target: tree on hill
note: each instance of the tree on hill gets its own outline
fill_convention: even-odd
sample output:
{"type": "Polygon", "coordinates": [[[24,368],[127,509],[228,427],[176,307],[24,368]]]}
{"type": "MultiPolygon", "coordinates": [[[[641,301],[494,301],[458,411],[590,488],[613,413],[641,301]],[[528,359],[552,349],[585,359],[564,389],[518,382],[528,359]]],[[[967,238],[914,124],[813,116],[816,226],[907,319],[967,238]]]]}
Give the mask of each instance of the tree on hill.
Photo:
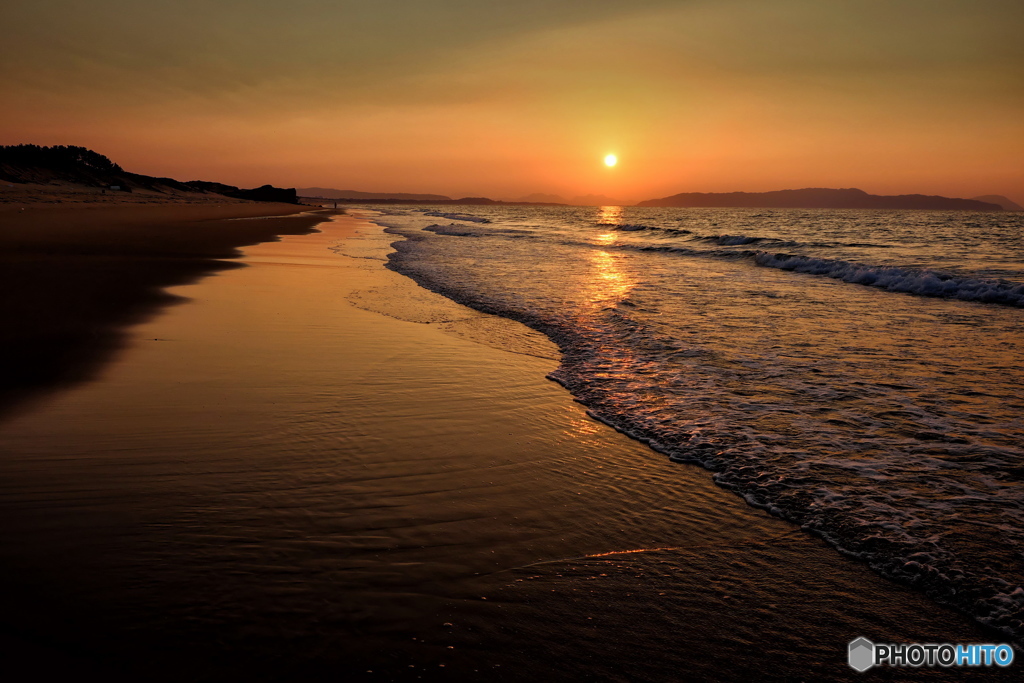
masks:
{"type": "Polygon", "coordinates": [[[30,167],[65,171],[82,169],[106,173],[122,173],[123,169],[106,157],[84,147],[59,145],[50,147],[28,144],[21,145],[0,146],[0,164],[18,167],[30,167]]]}

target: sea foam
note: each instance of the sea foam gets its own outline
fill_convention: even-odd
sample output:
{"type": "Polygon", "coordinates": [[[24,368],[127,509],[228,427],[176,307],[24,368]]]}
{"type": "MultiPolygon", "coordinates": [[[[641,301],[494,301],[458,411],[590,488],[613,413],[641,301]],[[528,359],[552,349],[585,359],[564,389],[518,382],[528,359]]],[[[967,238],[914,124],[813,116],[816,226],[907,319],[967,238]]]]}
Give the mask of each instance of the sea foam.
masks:
{"type": "Polygon", "coordinates": [[[807,274],[820,275],[850,283],[880,288],[892,292],[908,293],[923,296],[952,298],[961,300],[1024,307],[1024,284],[959,276],[934,270],[872,265],[846,261],[777,253],[759,252],[753,256],[755,263],[761,266],[807,274]]]}
{"type": "Polygon", "coordinates": [[[1017,559],[1024,545],[1024,509],[1019,505],[1024,464],[1019,419],[1020,352],[1009,341],[1019,337],[1022,285],[982,275],[997,272],[1020,278],[1011,230],[987,224],[974,228],[957,215],[911,216],[870,212],[741,214],[721,211],[626,211],[620,224],[604,224],[576,209],[554,210],[481,209],[495,224],[427,225],[395,230],[409,240],[396,243],[390,266],[433,290],[485,312],[516,319],[548,335],[564,353],[561,366],[549,376],[567,388],[599,420],[680,461],[698,463],[712,471],[715,481],[754,505],[789,520],[894,579],[912,584],[1024,644],[1024,579],[1017,559]],[[836,279],[839,297],[815,297],[808,274],[836,279]],[[876,294],[855,284],[892,292],[890,307],[879,307],[876,294]],[[951,306],[938,297],[977,302],[971,306],[951,306]],[[768,278],[764,267],[794,274],[768,278]]]}

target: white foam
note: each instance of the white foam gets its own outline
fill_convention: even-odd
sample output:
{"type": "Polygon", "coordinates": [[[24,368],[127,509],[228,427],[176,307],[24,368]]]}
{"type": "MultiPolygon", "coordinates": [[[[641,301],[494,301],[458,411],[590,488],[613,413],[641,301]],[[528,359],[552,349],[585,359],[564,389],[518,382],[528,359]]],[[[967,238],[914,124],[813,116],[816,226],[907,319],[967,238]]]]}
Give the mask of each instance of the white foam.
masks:
{"type": "MultiPolygon", "coordinates": [[[[705,325],[687,301],[715,303],[716,318],[732,329],[753,323],[744,294],[760,291],[765,273],[753,270],[749,264],[829,277],[893,291],[1021,306],[1022,284],[920,268],[871,265],[851,261],[765,252],[730,244],[789,246],[774,235],[787,226],[773,225],[741,235],[718,234],[666,240],[645,216],[617,228],[628,234],[600,250],[618,250],[611,263],[594,261],[593,231],[611,229],[565,212],[567,228],[546,223],[536,212],[505,226],[450,225],[403,232],[412,242],[397,244],[391,266],[427,287],[480,310],[516,319],[548,335],[564,352],[563,363],[549,378],[562,384],[597,419],[679,462],[699,463],[713,472],[714,480],[751,504],[797,524],[894,579],[916,585],[929,594],[1024,643],[1024,595],[1019,572],[1008,569],[1024,545],[1024,509],[1019,505],[1023,457],[1012,413],[992,409],[988,395],[946,393],[946,380],[929,375],[900,377],[874,371],[873,360],[863,366],[819,355],[809,346],[733,347],[732,335],[709,318],[705,325]],[[692,281],[706,266],[674,256],[729,261],[729,277],[677,288],[679,272],[689,272],[692,281]],[[637,285],[611,305],[593,306],[592,293],[611,279],[600,277],[603,269],[615,274],[614,283],[637,285]],[[535,240],[506,240],[510,227],[531,227],[535,240]],[[480,239],[439,239],[432,234],[472,235],[480,239]]],[[[870,306],[853,288],[836,287],[851,294],[848,308],[837,299],[835,313],[855,326],[870,306]]],[[[810,230],[790,243],[804,250],[833,248],[810,230]]],[[[885,358],[903,358],[905,351],[894,347],[878,357],[879,365],[900,371],[885,358]]],[[[801,277],[783,277],[783,294],[811,284],[801,277]]],[[[1015,316],[1014,311],[972,308],[978,318],[1015,316]]],[[[965,390],[996,377],[990,374],[951,384],[965,390]]],[[[802,308],[800,296],[782,296],[779,310],[802,308]]],[[[924,358],[942,348],[944,338],[918,348],[924,358]]],[[[1013,388],[997,381],[987,391],[1012,396],[1013,388]]],[[[906,308],[928,303],[893,297],[906,308]]],[[[892,242],[903,254],[907,252],[906,239],[892,242]]]]}
{"type": "Polygon", "coordinates": [[[957,276],[932,270],[907,268],[892,266],[876,266],[846,261],[785,254],[774,254],[759,251],[753,258],[758,265],[796,272],[824,276],[852,283],[875,287],[894,292],[909,293],[924,296],[954,298],[959,300],[1001,304],[1024,308],[1024,284],[1003,281],[957,276]]]}

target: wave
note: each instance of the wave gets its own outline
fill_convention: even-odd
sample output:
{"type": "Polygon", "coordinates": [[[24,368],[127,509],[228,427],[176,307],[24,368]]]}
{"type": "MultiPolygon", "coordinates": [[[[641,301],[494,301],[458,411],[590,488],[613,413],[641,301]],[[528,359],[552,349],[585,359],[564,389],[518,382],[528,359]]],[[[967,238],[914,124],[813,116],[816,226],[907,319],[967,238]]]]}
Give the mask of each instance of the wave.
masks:
{"type": "Polygon", "coordinates": [[[493,222],[489,219],[468,214],[443,212],[439,211],[430,211],[423,214],[427,216],[446,218],[452,220],[457,220],[470,222],[487,224],[493,222]]]}
{"type": "Polygon", "coordinates": [[[457,224],[442,225],[438,224],[434,224],[423,228],[423,230],[435,233],[441,235],[454,236],[477,237],[483,236],[483,233],[476,232],[469,228],[461,226],[457,224]]]}
{"type": "MultiPolygon", "coordinates": [[[[773,238],[738,234],[698,235],[687,229],[652,226],[641,224],[617,224],[597,223],[598,227],[609,227],[617,231],[630,232],[651,231],[671,235],[692,235],[691,240],[712,243],[721,246],[739,246],[753,244],[772,243],[778,246],[801,246],[798,242],[780,240],[773,238]]],[[[814,246],[832,246],[826,244],[814,246]]]]}
{"type": "Polygon", "coordinates": [[[679,235],[687,235],[694,234],[690,230],[674,228],[666,228],[641,224],[631,224],[609,223],[600,222],[596,223],[597,227],[610,228],[616,231],[625,232],[655,231],[679,235]]]}
{"type": "Polygon", "coordinates": [[[807,243],[770,237],[754,236],[739,234],[722,234],[718,235],[700,236],[693,240],[715,244],[721,246],[770,245],[774,247],[797,248],[805,247],[822,248],[835,248],[835,244],[824,242],[807,243]]]}
{"type": "MultiPolygon", "coordinates": [[[[884,480],[890,478],[897,463],[883,459],[825,457],[824,461],[790,464],[775,461],[767,448],[740,435],[701,429],[684,432],[655,414],[647,415],[633,402],[624,402],[602,383],[592,379],[601,359],[580,351],[570,341],[562,365],[547,377],[563,386],[588,408],[588,415],[679,463],[697,464],[711,471],[715,483],[738,494],[751,506],[763,509],[825,540],[843,554],[864,561],[876,571],[893,580],[916,587],[940,603],[956,608],[1020,644],[1024,644],[1024,587],[1004,580],[988,566],[972,566],[971,557],[949,549],[939,539],[946,530],[935,526],[934,518],[957,519],[959,505],[993,505],[987,496],[965,495],[961,484],[954,482],[946,502],[928,502],[932,509],[908,510],[900,496],[885,490],[884,480]],[[823,472],[844,470],[862,477],[866,487],[845,486],[827,475],[816,474],[812,464],[821,466],[823,472]]],[[[949,467],[949,462],[923,454],[907,454],[900,470],[934,471],[949,467]]],[[[995,452],[983,460],[977,452],[974,467],[995,478],[1012,454],[995,452]]],[[[549,325],[544,331],[563,342],[572,335],[549,325]]],[[[1008,559],[1013,556],[1012,544],[1003,526],[1008,559]]]]}
{"type": "Polygon", "coordinates": [[[597,223],[596,226],[624,232],[639,232],[643,231],[656,232],[671,235],[692,235],[689,240],[724,246],[760,245],[781,248],[809,248],[832,249],[839,247],[852,248],[890,249],[896,246],[891,244],[881,244],[869,242],[834,242],[826,241],[804,242],[757,235],[735,234],[725,233],[721,234],[701,235],[686,229],[661,227],[642,224],[621,224],[597,223]]]}
{"type": "MultiPolygon", "coordinates": [[[[758,266],[836,279],[849,283],[875,287],[889,292],[1001,305],[1024,308],[1024,284],[1005,280],[954,274],[930,269],[901,266],[872,265],[857,262],[759,250],[734,250],[730,249],[710,250],[663,244],[645,244],[633,245],[621,244],[617,248],[679,255],[728,259],[750,259],[758,266]]],[[[742,246],[761,243],[764,238],[748,238],[724,235],[693,240],[711,242],[724,246],[742,246]]],[[[777,246],[788,246],[784,243],[777,246]]]]}
{"type": "MultiPolygon", "coordinates": [[[[915,586],[933,598],[973,616],[980,623],[1024,644],[1024,592],[1016,573],[989,567],[1013,566],[1024,541],[1016,488],[1005,479],[1024,475],[1019,447],[962,436],[969,433],[954,421],[915,414],[908,424],[909,436],[898,430],[902,423],[873,413],[862,419],[881,427],[860,434],[855,418],[825,435],[846,443],[839,453],[791,434],[784,442],[750,427],[750,417],[775,415],[785,424],[790,410],[777,411],[744,399],[732,404],[717,387],[731,379],[721,369],[714,349],[664,333],[637,314],[636,298],[577,317],[569,306],[551,304],[543,287],[520,299],[504,279],[499,287],[465,277],[466,263],[452,244],[430,250],[431,237],[414,230],[387,230],[406,237],[388,257],[388,268],[409,276],[424,287],[483,312],[508,317],[546,334],[562,350],[562,363],[548,378],[561,383],[594,417],[679,462],[697,463],[713,472],[714,481],[751,503],[818,535],[845,554],[862,559],[884,576],[915,586]],[[687,384],[714,398],[693,417],[685,406],[694,399],[678,383],[684,372],[687,384]],[[965,527],[972,531],[964,546],[957,536],[965,527]],[[986,552],[980,559],[974,553],[974,539],[986,552]]],[[[690,239],[691,247],[663,244],[623,244],[603,247],[744,260],[763,266],[836,277],[876,286],[901,282],[933,296],[976,295],[992,289],[1006,298],[1018,285],[907,268],[887,267],[742,249],[701,248],[701,239],[690,239]]],[[[806,392],[809,386],[801,374],[787,375],[776,364],[763,370],[766,385],[806,392]]],[[[858,398],[881,410],[900,397],[877,387],[858,398]]],[[[461,255],[471,260],[488,242],[465,241],[461,255]]],[[[489,227],[461,226],[477,236],[500,232],[489,227]]],[[[565,242],[586,249],[596,248],[589,242],[565,242]]],[[[543,262],[543,251],[525,252],[543,262]]],[[[804,416],[793,418],[793,425],[803,424],[804,416]]]]}
{"type": "Polygon", "coordinates": [[[722,235],[702,237],[699,239],[711,242],[723,246],[736,246],[761,243],[769,239],[767,238],[742,235],[736,235],[722,234],[722,235]]]}
{"type": "Polygon", "coordinates": [[[509,228],[493,228],[463,225],[453,223],[446,225],[434,224],[421,228],[425,231],[441,235],[465,237],[498,237],[510,239],[535,239],[539,237],[532,231],[509,228]]]}
{"type": "Polygon", "coordinates": [[[825,276],[846,282],[880,288],[887,291],[986,303],[992,303],[1024,308],[1024,284],[956,275],[927,269],[918,269],[895,266],[878,266],[846,261],[778,253],[758,252],[753,257],[756,265],[801,273],[825,276]]]}
{"type": "MultiPolygon", "coordinates": [[[[874,287],[891,292],[1024,308],[1024,284],[998,279],[958,275],[932,269],[868,264],[851,261],[760,250],[711,249],[662,243],[631,244],[623,243],[611,248],[642,251],[671,253],[677,255],[731,259],[750,259],[758,266],[811,275],[823,276],[849,283],[874,287]]],[[[703,243],[726,247],[741,246],[824,247],[833,245],[789,242],[759,236],[722,234],[707,236],[695,236],[688,239],[689,244],[703,243]]],[[[422,229],[441,235],[473,237],[489,236],[502,237],[536,237],[531,231],[475,227],[456,224],[442,225],[435,224],[422,229]]],[[[597,224],[627,232],[653,231],[692,234],[688,231],[637,224],[597,224]]],[[[571,240],[563,243],[594,246],[588,242],[571,240]]],[[[485,219],[477,219],[472,222],[490,222],[485,219]]]]}

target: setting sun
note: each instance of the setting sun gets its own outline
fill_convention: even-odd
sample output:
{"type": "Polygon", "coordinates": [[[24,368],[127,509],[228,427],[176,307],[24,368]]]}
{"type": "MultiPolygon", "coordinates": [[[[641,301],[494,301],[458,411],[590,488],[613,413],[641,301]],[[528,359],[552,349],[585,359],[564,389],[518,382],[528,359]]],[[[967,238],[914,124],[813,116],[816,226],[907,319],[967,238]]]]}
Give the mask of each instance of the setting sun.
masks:
{"type": "Polygon", "coordinates": [[[149,0],[0,0],[0,603],[0,653],[57,681],[83,669],[135,681],[155,671],[170,680],[334,680],[370,676],[462,679],[675,681],[683,670],[707,680],[872,677],[926,668],[1024,682],[1024,400],[1024,338],[1024,0],[149,0]]]}

